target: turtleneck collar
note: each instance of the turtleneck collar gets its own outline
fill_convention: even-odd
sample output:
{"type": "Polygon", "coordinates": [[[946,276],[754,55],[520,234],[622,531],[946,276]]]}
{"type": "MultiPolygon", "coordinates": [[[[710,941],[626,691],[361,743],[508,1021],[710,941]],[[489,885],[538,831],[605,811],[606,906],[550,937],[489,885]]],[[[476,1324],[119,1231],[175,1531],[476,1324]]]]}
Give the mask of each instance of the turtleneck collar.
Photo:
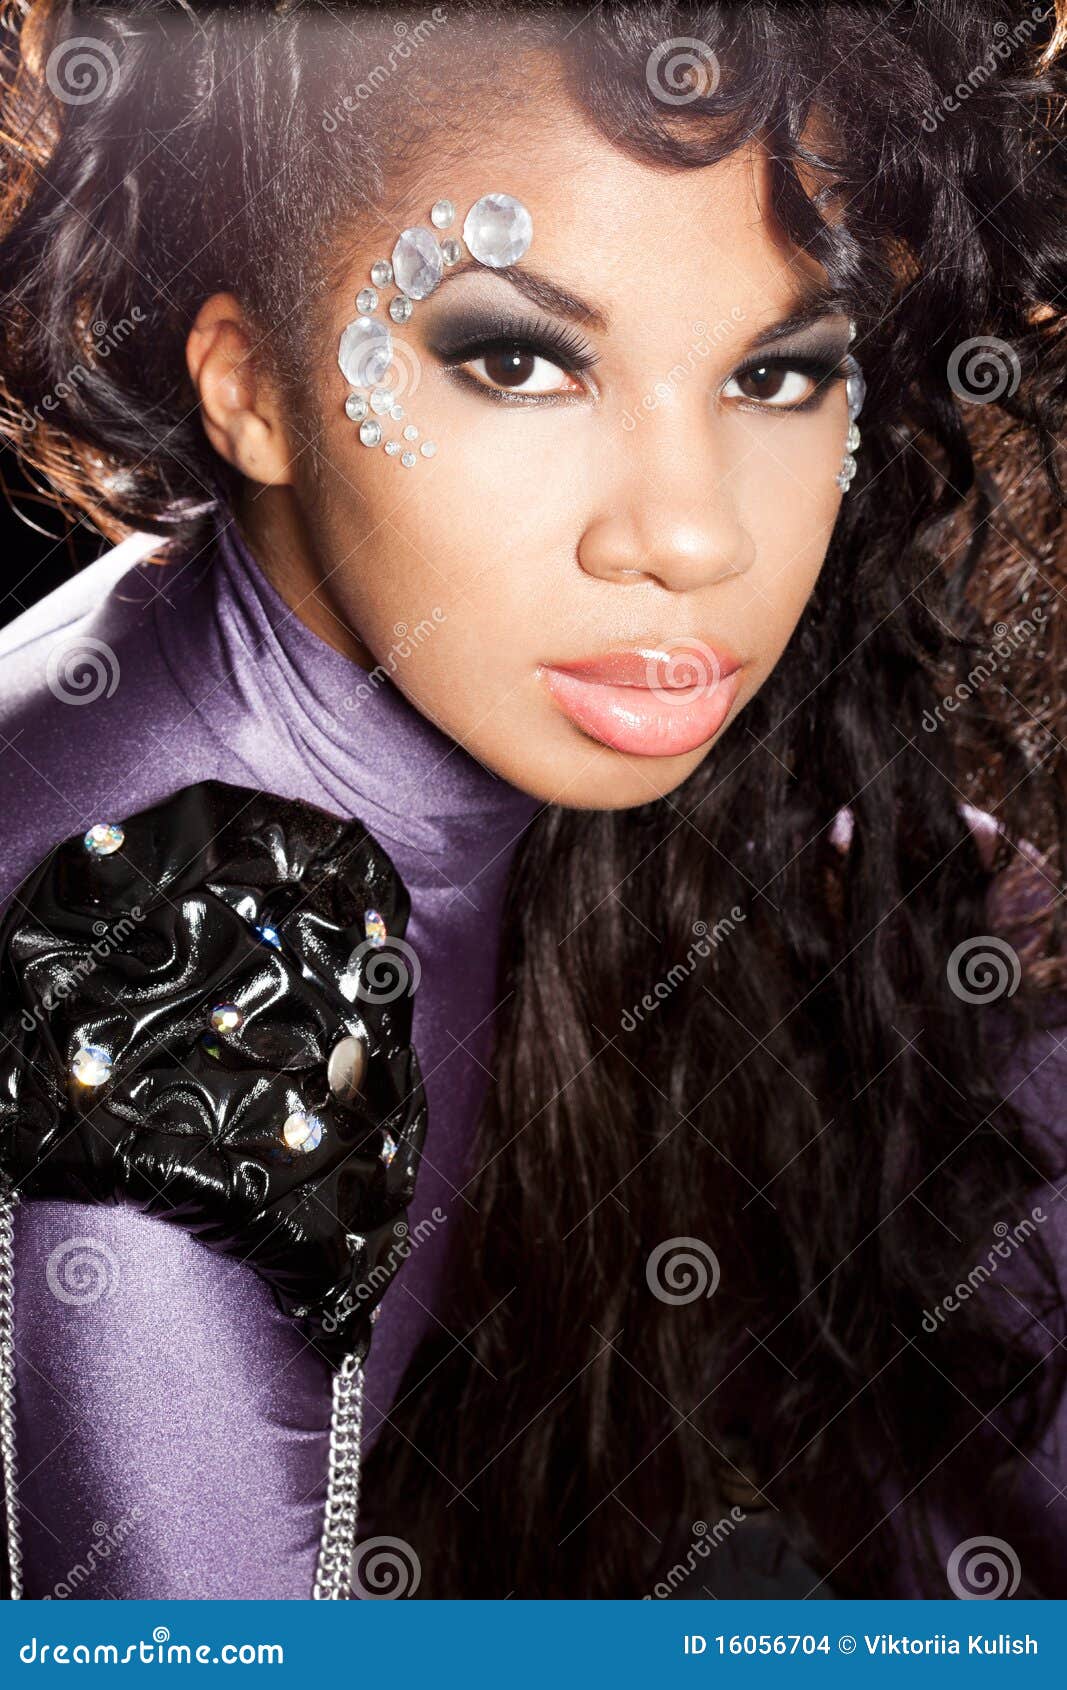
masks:
{"type": "MultiPolygon", "coordinates": [[[[369,673],[306,626],[268,580],[232,518],[222,518],[208,574],[219,675],[208,698],[198,686],[197,708],[220,734],[232,733],[231,746],[264,785],[361,820],[387,849],[412,889],[448,883],[458,891],[483,877],[495,881],[494,864],[505,872],[515,843],[540,806],[539,802],[493,773],[434,724],[392,683],[383,664],[369,673]]],[[[179,618],[172,619],[189,643],[177,660],[186,681],[203,668],[206,653],[179,618]]]]}

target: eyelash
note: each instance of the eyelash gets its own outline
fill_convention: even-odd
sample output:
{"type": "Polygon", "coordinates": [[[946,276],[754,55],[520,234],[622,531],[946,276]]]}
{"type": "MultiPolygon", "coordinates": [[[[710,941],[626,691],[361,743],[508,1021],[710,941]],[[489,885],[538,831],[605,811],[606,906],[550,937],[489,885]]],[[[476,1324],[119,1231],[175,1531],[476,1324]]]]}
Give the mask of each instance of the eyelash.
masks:
{"type": "MultiPolygon", "coordinates": [[[[598,363],[597,356],[576,330],[546,321],[518,323],[503,320],[495,330],[471,336],[467,342],[438,350],[438,355],[457,380],[495,403],[522,404],[558,403],[573,399],[573,395],[528,394],[490,386],[486,381],[466,373],[461,366],[497,352],[521,352],[546,359],[567,374],[580,375],[598,363]]],[[[737,381],[757,370],[800,373],[815,381],[815,389],[805,400],[785,406],[755,399],[736,401],[740,408],[750,412],[802,412],[817,409],[835,383],[846,379],[842,359],[830,353],[755,355],[731,373],[728,381],[737,381]]]]}

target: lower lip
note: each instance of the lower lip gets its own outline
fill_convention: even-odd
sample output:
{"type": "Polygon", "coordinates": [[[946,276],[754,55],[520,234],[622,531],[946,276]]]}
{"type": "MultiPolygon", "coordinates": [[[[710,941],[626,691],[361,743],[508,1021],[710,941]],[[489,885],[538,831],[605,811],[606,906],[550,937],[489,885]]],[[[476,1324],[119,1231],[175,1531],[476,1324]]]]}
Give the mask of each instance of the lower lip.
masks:
{"type": "Polygon", "coordinates": [[[562,712],[584,733],[616,751],[647,757],[668,757],[686,754],[709,741],[722,727],[740,686],[740,670],[735,670],[712,686],[654,691],[648,688],[593,682],[549,666],[541,667],[547,685],[562,712]]]}

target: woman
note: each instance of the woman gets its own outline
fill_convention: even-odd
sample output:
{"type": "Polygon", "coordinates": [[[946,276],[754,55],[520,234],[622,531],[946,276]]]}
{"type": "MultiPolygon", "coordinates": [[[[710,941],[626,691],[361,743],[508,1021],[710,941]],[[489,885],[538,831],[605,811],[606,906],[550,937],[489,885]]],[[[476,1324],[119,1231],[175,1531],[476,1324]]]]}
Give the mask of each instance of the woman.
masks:
{"type": "MultiPolygon", "coordinates": [[[[1059,996],[1062,482],[1054,451],[1064,408],[1063,18],[1038,7],[1007,29],[988,7],[464,6],[457,10],[37,3],[11,7],[1,354],[10,438],[55,496],[123,545],[13,624],[5,647],[5,892],[9,1054],[4,1089],[15,1291],[9,1484],[25,1595],[346,1596],[355,1481],[336,1453],[358,1447],[357,1364],[366,1357],[357,1595],[591,1596],[1064,1594],[1063,1352],[1059,996]],[[193,942],[266,882],[297,886],[307,827],[404,981],[389,1048],[418,1059],[374,1119],[406,1108],[411,1177],[378,1209],[371,1157],[355,1192],[292,1228],[292,1247],[395,1229],[340,1393],[334,1353],[248,1216],[206,1210],[227,1180],[197,1180],[186,1115],[136,1163],[138,1062],[168,1061],[167,1096],[211,1116],[230,1068],[276,1098],[247,1030],[266,1009],[193,942]],[[191,965],[178,994],[167,941],[151,953],[110,876],[131,859],[155,921],[189,861],[214,863],[180,902],[191,965]],[[105,955],[87,959],[85,921],[100,907],[105,955]],[[76,982],[62,944],[81,921],[76,982]]],[[[257,890],[247,920],[283,962],[269,1026],[284,1046],[311,953],[265,922],[257,890]]],[[[297,1202],[341,1128],[316,1139],[290,1097],[272,1116],[297,1202]]],[[[355,927],[316,903],[327,960],[355,927]]]]}

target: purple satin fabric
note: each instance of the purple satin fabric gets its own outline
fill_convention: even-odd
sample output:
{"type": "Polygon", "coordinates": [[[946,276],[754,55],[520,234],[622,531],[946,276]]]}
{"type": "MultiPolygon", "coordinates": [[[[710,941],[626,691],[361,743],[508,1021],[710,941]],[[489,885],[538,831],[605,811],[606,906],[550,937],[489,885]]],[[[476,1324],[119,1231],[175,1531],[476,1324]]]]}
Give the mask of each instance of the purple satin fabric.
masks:
{"type": "MultiPolygon", "coordinates": [[[[415,1346],[438,1321],[447,1246],[465,1205],[462,1188],[493,1022],[501,901],[514,848],[538,803],[493,775],[434,726],[383,673],[369,674],[314,636],[271,588],[231,522],[208,554],[182,565],[136,563],[136,548],[119,548],[19,619],[1,636],[0,755],[8,823],[0,836],[0,900],[55,844],[101,820],[118,820],[211,777],[359,817],[391,856],[413,900],[407,936],[421,967],[413,1031],[430,1107],[427,1145],[409,1218],[413,1249],[383,1303],[366,1369],[364,1449],[370,1449],[415,1346]]],[[[20,1493],[27,1596],[114,1598],[307,1598],[310,1593],[325,1495],[331,1374],[246,1264],[217,1257],[174,1225],[131,1209],[37,1201],[16,1211],[15,1260],[20,1493]]]]}

